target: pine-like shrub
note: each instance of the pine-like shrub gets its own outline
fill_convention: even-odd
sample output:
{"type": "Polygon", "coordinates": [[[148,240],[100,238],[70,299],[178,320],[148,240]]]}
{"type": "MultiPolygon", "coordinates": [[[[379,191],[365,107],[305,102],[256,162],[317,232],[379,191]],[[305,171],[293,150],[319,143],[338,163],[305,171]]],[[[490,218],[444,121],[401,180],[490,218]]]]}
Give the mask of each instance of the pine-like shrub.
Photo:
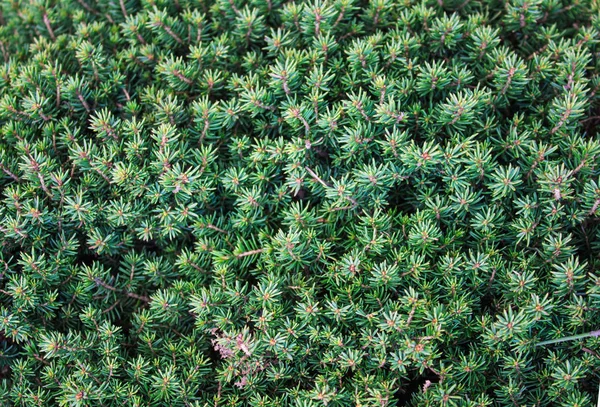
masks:
{"type": "Polygon", "coordinates": [[[596,0],[97,0],[0,0],[0,403],[4,406],[293,406],[587,406],[595,403],[600,379],[600,185],[599,97],[600,3],[596,0]]]}

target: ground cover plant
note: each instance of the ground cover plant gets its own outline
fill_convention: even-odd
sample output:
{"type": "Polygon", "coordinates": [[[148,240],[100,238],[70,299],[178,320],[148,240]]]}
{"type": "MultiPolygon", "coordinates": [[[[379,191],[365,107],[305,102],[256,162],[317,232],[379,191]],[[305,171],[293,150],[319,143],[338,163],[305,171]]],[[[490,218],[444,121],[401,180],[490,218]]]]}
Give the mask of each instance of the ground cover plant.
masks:
{"type": "Polygon", "coordinates": [[[600,233],[599,52],[600,4],[595,0],[139,0],[0,0],[0,404],[8,406],[552,406],[593,406],[600,381],[600,233]]]}

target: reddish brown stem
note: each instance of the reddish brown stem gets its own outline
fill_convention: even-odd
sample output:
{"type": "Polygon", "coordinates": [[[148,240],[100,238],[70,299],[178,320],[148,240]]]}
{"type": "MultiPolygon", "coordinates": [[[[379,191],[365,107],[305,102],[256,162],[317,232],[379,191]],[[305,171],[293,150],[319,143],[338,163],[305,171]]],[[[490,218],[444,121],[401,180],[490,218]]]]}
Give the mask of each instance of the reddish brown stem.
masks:
{"type": "Polygon", "coordinates": [[[241,258],[257,254],[263,253],[264,251],[264,249],[255,249],[257,250],[253,250],[249,251],[236,255],[236,258],[240,259],[241,258]]]}

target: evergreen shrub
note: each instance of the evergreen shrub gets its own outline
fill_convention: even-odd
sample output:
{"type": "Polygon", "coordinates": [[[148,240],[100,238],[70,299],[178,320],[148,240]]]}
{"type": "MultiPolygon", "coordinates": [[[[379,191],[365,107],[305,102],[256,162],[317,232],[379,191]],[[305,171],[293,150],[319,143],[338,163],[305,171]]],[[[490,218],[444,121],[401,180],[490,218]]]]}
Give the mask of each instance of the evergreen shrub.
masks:
{"type": "Polygon", "coordinates": [[[600,207],[599,76],[600,2],[593,0],[0,0],[0,404],[7,406],[293,406],[589,406],[595,404],[600,377],[600,207]]]}

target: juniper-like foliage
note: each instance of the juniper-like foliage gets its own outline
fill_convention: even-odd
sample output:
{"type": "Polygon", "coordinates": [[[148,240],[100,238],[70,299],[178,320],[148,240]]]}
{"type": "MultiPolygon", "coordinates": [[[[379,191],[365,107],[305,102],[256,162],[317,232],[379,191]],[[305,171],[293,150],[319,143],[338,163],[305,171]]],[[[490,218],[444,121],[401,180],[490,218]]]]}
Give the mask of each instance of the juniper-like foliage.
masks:
{"type": "Polygon", "coordinates": [[[181,406],[185,407],[282,406],[589,406],[596,402],[600,370],[600,141],[595,127],[600,124],[600,1],[591,0],[0,0],[0,403],[4,406],[181,406]],[[576,335],[576,341],[552,341],[576,335]]]}

